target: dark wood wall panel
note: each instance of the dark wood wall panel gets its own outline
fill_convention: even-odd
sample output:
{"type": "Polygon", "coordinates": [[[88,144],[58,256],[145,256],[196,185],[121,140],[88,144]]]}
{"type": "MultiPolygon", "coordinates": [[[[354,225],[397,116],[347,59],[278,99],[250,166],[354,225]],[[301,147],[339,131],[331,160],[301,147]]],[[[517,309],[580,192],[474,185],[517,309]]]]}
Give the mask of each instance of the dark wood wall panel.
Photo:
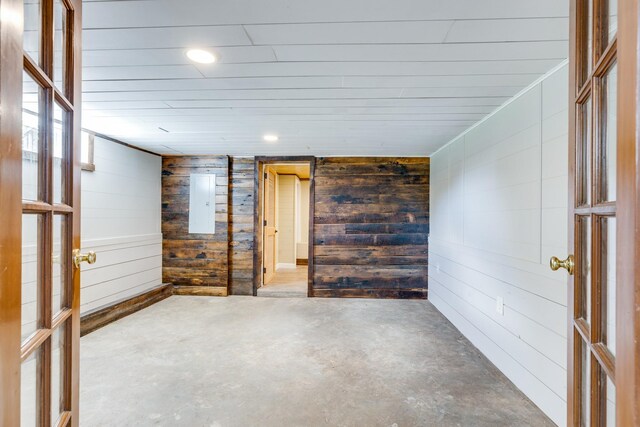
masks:
{"type": "Polygon", "coordinates": [[[429,215],[429,158],[319,158],[316,162],[315,174],[314,255],[314,275],[313,296],[342,297],[402,298],[427,298],[427,284],[429,215]]]}
{"type": "Polygon", "coordinates": [[[229,293],[233,295],[253,295],[253,267],[254,211],[255,163],[254,157],[231,157],[230,162],[231,179],[230,184],[229,211],[229,293]]]}
{"type": "MultiPolygon", "coordinates": [[[[313,282],[311,296],[393,298],[423,298],[427,296],[427,283],[429,215],[429,160],[425,158],[319,158],[315,165],[313,245],[313,282]]],[[[251,157],[204,156],[200,157],[163,157],[162,219],[163,243],[163,281],[181,287],[181,293],[212,295],[252,295],[254,275],[255,179],[255,159],[251,157]],[[216,173],[216,235],[192,235],[188,233],[189,177],[190,173],[216,173]]]]}
{"type": "Polygon", "coordinates": [[[163,157],[162,180],[162,222],[163,244],[163,282],[178,286],[212,288],[203,292],[212,295],[226,295],[228,284],[228,257],[229,249],[228,218],[229,158],[225,156],[203,156],[201,157],[163,157]],[[216,230],[214,235],[188,233],[189,203],[189,181],[191,173],[216,174],[216,230]]]}

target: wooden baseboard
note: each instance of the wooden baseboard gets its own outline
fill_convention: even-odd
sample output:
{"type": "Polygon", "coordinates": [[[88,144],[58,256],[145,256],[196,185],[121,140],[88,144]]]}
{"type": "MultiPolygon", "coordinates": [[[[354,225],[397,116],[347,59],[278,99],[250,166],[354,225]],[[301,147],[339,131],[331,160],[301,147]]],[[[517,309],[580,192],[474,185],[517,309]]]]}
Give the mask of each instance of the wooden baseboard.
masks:
{"type": "Polygon", "coordinates": [[[91,311],[81,316],[81,337],[115,321],[141,310],[166,298],[173,294],[173,287],[169,284],[164,284],[150,290],[120,301],[106,307],[99,308],[91,311]]]}
{"type": "Polygon", "coordinates": [[[428,290],[424,289],[313,289],[309,296],[311,297],[330,298],[366,298],[389,299],[428,299],[428,290]]]}
{"type": "Polygon", "coordinates": [[[225,297],[229,294],[226,287],[200,286],[185,286],[181,285],[179,286],[173,286],[173,294],[176,295],[206,296],[220,296],[225,297]]]}
{"type": "Polygon", "coordinates": [[[296,265],[301,266],[308,265],[308,259],[296,259],[296,265]]]}

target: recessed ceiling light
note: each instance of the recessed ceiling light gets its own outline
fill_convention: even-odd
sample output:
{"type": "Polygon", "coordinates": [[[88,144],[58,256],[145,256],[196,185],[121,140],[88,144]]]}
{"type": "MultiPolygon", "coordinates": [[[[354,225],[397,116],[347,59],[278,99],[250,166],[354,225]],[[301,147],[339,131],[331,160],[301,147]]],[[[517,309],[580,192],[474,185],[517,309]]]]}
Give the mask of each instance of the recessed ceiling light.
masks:
{"type": "Polygon", "coordinates": [[[195,62],[205,64],[210,64],[216,62],[216,56],[210,52],[204,50],[198,49],[191,49],[186,52],[188,58],[195,62]]]}
{"type": "Polygon", "coordinates": [[[280,139],[279,138],[277,135],[273,134],[265,134],[263,137],[263,139],[267,142],[276,142],[280,139]]]}

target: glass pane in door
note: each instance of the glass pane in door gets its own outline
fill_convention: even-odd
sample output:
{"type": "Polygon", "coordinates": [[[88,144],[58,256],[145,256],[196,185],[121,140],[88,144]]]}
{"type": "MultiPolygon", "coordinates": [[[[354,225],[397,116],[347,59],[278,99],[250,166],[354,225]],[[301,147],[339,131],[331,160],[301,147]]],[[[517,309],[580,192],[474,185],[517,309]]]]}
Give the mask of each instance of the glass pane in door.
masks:
{"type": "Polygon", "coordinates": [[[52,265],[53,269],[52,274],[52,312],[53,316],[59,313],[62,309],[66,307],[67,274],[65,261],[70,259],[70,255],[66,243],[66,217],[63,215],[54,215],[53,228],[53,246],[52,265]]]}
{"type": "Polygon", "coordinates": [[[589,348],[579,335],[577,333],[577,338],[581,340],[582,344],[581,357],[581,370],[580,374],[581,378],[580,387],[581,391],[580,395],[581,403],[581,420],[580,425],[583,427],[590,427],[590,417],[591,403],[590,399],[591,387],[591,356],[589,348]]]}
{"type": "Polygon", "coordinates": [[[600,127],[601,131],[599,146],[600,165],[599,182],[599,201],[616,201],[616,176],[617,170],[616,166],[617,146],[617,98],[616,94],[617,88],[617,66],[615,63],[609,70],[602,80],[601,107],[600,127]]]}
{"type": "Polygon", "coordinates": [[[607,32],[607,42],[610,43],[613,39],[617,32],[617,25],[618,21],[617,16],[617,0],[607,0],[607,13],[608,17],[607,21],[608,25],[607,32]]]}
{"type": "Polygon", "coordinates": [[[39,291],[41,279],[40,274],[41,262],[40,258],[41,242],[41,226],[42,220],[41,215],[34,214],[22,215],[22,287],[21,296],[22,318],[22,340],[23,342],[41,327],[42,320],[40,314],[40,298],[39,291]]]}
{"type": "Polygon", "coordinates": [[[65,394],[66,356],[65,352],[66,322],[53,332],[52,337],[51,387],[51,419],[53,423],[59,418],[60,414],[66,410],[64,399],[65,394]]]}
{"type": "Polygon", "coordinates": [[[23,5],[24,23],[23,46],[25,52],[35,63],[40,64],[41,40],[42,31],[41,8],[41,0],[24,0],[23,5]]]}
{"type": "Polygon", "coordinates": [[[41,108],[40,103],[42,89],[28,73],[23,72],[22,122],[22,199],[33,201],[39,200],[39,182],[40,124],[39,126],[41,108]]]}
{"type": "Polygon", "coordinates": [[[591,218],[588,216],[577,217],[579,236],[579,245],[580,250],[576,259],[578,271],[578,278],[580,285],[580,312],[578,317],[584,318],[587,323],[591,324],[591,295],[592,289],[591,282],[592,278],[591,271],[591,253],[592,239],[591,218]]]}
{"type": "Polygon", "coordinates": [[[585,103],[579,106],[580,130],[576,150],[577,160],[576,158],[578,179],[577,183],[578,189],[578,206],[585,206],[591,204],[591,183],[592,131],[592,105],[591,96],[585,103]]]}
{"type": "Polygon", "coordinates": [[[579,87],[582,87],[587,80],[592,70],[593,56],[593,44],[594,39],[593,32],[593,0],[582,0],[577,2],[581,10],[580,10],[582,21],[580,26],[581,30],[582,42],[579,48],[580,67],[579,68],[578,79],[579,87]]]}
{"type": "Polygon", "coordinates": [[[606,384],[605,395],[606,393],[606,427],[616,427],[616,388],[615,386],[609,377],[607,377],[606,384]]]}
{"type": "Polygon", "coordinates": [[[602,316],[602,332],[603,342],[611,352],[615,357],[616,335],[616,217],[606,217],[601,219],[601,257],[602,263],[601,268],[602,316]]]}
{"type": "Polygon", "coordinates": [[[58,204],[67,202],[65,183],[65,167],[67,156],[68,139],[69,135],[68,130],[68,113],[56,102],[54,102],[54,124],[53,147],[53,202],[58,204]]]}
{"type": "Polygon", "coordinates": [[[53,80],[55,85],[63,94],[67,94],[66,80],[65,78],[67,70],[66,71],[67,37],[67,9],[61,0],[54,0],[54,73],[53,80]]]}
{"type": "Polygon", "coordinates": [[[20,427],[29,427],[37,425],[38,397],[38,373],[41,356],[42,346],[36,350],[22,363],[21,370],[21,387],[20,391],[21,399],[21,418],[20,427]]]}

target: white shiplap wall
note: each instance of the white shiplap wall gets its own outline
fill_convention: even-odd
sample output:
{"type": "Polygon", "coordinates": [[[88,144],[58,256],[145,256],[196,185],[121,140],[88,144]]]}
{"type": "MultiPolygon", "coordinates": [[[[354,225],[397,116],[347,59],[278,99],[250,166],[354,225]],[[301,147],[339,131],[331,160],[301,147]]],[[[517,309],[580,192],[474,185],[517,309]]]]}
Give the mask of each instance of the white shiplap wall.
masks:
{"type": "Polygon", "coordinates": [[[568,106],[568,75],[565,66],[550,73],[490,117],[437,152],[431,159],[431,214],[429,296],[432,303],[512,381],[557,424],[564,425],[566,414],[566,325],[567,305],[566,274],[549,271],[548,260],[551,255],[565,256],[567,252],[568,106]],[[497,312],[498,297],[504,298],[504,314],[497,312]]]}
{"type": "Polygon", "coordinates": [[[95,137],[95,172],[82,172],[82,251],[94,250],[98,256],[96,265],[82,265],[81,288],[81,313],[112,304],[117,301],[148,290],[161,284],[162,280],[161,190],[161,158],[101,138],[95,137]]]}

